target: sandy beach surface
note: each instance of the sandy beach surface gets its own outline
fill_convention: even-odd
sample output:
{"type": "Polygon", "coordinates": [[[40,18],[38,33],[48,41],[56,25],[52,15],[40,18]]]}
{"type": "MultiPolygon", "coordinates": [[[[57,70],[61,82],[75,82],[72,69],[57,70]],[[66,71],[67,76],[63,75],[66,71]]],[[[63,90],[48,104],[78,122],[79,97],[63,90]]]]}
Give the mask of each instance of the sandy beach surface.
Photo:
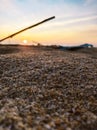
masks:
{"type": "Polygon", "coordinates": [[[4,48],[0,48],[0,130],[97,130],[97,48],[75,51],[62,51],[55,49],[45,48],[37,47],[39,48],[27,47],[19,47],[12,47],[14,48],[8,47],[4,48]]]}

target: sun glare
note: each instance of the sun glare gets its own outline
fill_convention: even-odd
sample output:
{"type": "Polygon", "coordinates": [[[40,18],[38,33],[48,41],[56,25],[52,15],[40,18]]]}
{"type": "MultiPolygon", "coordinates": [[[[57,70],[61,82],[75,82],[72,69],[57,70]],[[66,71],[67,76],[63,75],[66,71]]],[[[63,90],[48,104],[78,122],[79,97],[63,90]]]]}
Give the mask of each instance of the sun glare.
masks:
{"type": "Polygon", "coordinates": [[[29,42],[27,40],[23,40],[23,43],[26,44],[29,42]]]}

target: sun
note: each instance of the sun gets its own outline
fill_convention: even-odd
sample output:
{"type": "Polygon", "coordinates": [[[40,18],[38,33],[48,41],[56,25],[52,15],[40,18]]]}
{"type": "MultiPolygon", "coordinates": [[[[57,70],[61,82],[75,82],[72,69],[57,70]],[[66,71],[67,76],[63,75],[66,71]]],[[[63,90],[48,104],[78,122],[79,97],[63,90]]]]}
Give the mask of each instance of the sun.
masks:
{"type": "Polygon", "coordinates": [[[26,44],[29,42],[27,40],[23,40],[23,43],[26,44]]]}

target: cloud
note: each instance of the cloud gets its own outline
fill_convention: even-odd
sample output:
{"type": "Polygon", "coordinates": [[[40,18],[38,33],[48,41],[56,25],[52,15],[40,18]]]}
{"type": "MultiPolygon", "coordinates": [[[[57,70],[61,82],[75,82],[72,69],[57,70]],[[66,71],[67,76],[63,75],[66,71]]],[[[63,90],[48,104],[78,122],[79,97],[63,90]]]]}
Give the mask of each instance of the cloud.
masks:
{"type": "Polygon", "coordinates": [[[94,0],[85,0],[85,4],[91,4],[92,3],[96,1],[94,0]]]}
{"type": "Polygon", "coordinates": [[[77,18],[77,17],[76,18],[73,17],[73,18],[72,17],[68,19],[63,19],[63,20],[61,20],[60,19],[58,21],[57,20],[52,22],[52,23],[48,23],[48,25],[45,25],[45,27],[48,26],[50,29],[52,27],[58,28],[58,27],[67,27],[68,28],[68,26],[69,26],[71,25],[75,27],[75,26],[79,26],[78,24],[80,23],[80,27],[81,25],[84,26],[85,25],[91,24],[92,21],[94,22],[94,21],[97,21],[97,15],[93,15],[93,16],[87,16],[87,17],[79,17],[77,18]],[[67,25],[69,25],[67,26],[67,25]],[[74,25],[76,25],[74,26],[74,25]]]}
{"type": "Polygon", "coordinates": [[[11,9],[14,9],[15,5],[13,1],[11,0],[6,0],[8,1],[4,0],[0,0],[0,11],[8,13],[6,12],[10,12],[11,9]]]}
{"type": "Polygon", "coordinates": [[[96,5],[97,7],[96,3],[97,5],[97,0],[85,0],[84,6],[95,6],[96,5]]]}
{"type": "Polygon", "coordinates": [[[79,18],[68,20],[64,23],[66,24],[70,24],[73,23],[82,22],[89,21],[97,19],[97,15],[93,16],[91,16],[79,18]]]}

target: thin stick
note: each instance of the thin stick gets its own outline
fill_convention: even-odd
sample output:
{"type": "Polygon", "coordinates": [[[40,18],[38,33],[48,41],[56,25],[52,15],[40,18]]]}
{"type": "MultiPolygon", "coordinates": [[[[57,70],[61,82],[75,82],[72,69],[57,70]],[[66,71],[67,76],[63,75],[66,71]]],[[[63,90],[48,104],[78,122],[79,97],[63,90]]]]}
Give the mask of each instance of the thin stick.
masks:
{"type": "Polygon", "coordinates": [[[27,30],[37,26],[44,23],[45,22],[46,22],[55,18],[55,16],[48,18],[42,21],[30,26],[19,31],[8,36],[0,40],[0,42],[1,42],[9,38],[11,38],[18,34],[23,32],[27,30]]]}

